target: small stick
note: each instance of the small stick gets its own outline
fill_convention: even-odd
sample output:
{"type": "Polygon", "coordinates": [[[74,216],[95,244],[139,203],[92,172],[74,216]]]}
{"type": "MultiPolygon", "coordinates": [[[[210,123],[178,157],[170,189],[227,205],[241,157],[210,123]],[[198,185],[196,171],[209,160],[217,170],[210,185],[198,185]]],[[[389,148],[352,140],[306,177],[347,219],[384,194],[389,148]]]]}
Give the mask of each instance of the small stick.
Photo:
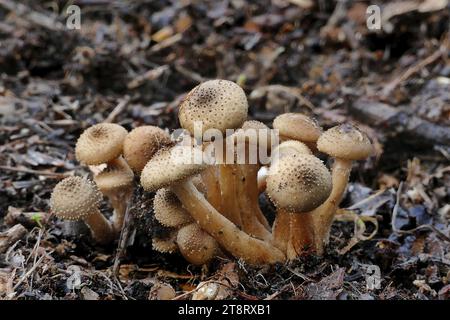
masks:
{"type": "Polygon", "coordinates": [[[13,167],[0,165],[0,170],[11,171],[16,172],[33,174],[37,175],[46,176],[58,179],[63,179],[72,175],[68,174],[62,173],[57,173],[45,171],[36,170],[24,168],[15,168],[13,167]]]}

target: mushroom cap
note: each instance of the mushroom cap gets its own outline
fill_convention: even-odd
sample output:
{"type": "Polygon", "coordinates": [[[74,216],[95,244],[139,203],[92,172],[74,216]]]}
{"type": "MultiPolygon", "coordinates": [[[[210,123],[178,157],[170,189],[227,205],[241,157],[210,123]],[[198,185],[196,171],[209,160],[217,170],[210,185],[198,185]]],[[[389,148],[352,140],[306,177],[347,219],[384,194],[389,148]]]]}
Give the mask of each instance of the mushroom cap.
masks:
{"type": "Polygon", "coordinates": [[[272,158],[295,154],[307,154],[311,155],[312,153],[308,146],[301,142],[296,140],[288,140],[281,143],[273,150],[272,154],[272,158]]]}
{"type": "Polygon", "coordinates": [[[77,142],[75,151],[77,160],[86,165],[97,165],[108,162],[118,157],[122,154],[124,140],[127,134],[127,130],[118,124],[108,123],[99,123],[87,129],[82,133],[77,142]]]}
{"type": "Polygon", "coordinates": [[[168,146],[172,143],[169,134],[160,128],[155,126],[148,125],[135,128],[129,133],[127,135],[124,141],[123,152],[125,159],[134,172],[139,173],[141,172],[145,165],[160,148],[168,146]]]}
{"type": "Polygon", "coordinates": [[[313,119],[305,115],[298,113],[285,113],[276,117],[273,122],[273,128],[279,130],[279,134],[284,137],[305,142],[315,142],[319,137],[322,133],[322,129],[317,122],[313,119]]]}
{"type": "Polygon", "coordinates": [[[372,145],[367,135],[361,131],[355,126],[351,124],[343,124],[331,128],[322,134],[317,142],[317,146],[318,150],[336,158],[348,160],[362,160],[368,158],[373,151],[372,145]]]}
{"type": "Polygon", "coordinates": [[[153,192],[161,188],[167,187],[173,184],[181,181],[199,173],[208,166],[202,161],[197,162],[198,159],[202,160],[203,152],[197,148],[193,148],[188,146],[176,146],[171,148],[163,148],[156,153],[145,166],[141,174],[141,186],[147,191],[153,192]]]}
{"type": "Polygon", "coordinates": [[[51,211],[60,218],[70,220],[80,220],[98,211],[98,207],[102,197],[94,183],[87,179],[75,176],[66,178],[58,183],[55,187],[51,196],[50,201],[51,211]]]}
{"type": "Polygon", "coordinates": [[[134,176],[133,172],[123,158],[121,156],[109,162],[106,168],[100,173],[93,178],[98,187],[101,192],[107,192],[129,187],[133,184],[134,176]]]}
{"type": "Polygon", "coordinates": [[[193,220],[189,213],[183,207],[181,203],[175,194],[168,189],[162,188],[157,191],[154,200],[153,205],[155,217],[163,226],[168,227],[172,227],[177,228],[182,226],[193,221],[193,220]]]}
{"type": "Polygon", "coordinates": [[[321,160],[312,155],[298,153],[287,155],[282,157],[270,167],[267,178],[267,187],[266,191],[273,202],[277,207],[295,213],[310,212],[322,204],[330,195],[332,188],[332,180],[330,172],[321,160]]]}
{"type": "Polygon", "coordinates": [[[172,253],[177,251],[178,247],[176,241],[177,234],[177,230],[172,230],[168,236],[166,237],[153,237],[152,240],[152,248],[156,251],[160,252],[161,253],[172,253]]]}
{"type": "Polygon", "coordinates": [[[179,111],[179,119],[181,126],[192,134],[194,134],[194,122],[198,121],[202,122],[202,133],[209,129],[215,128],[225,133],[226,129],[232,129],[240,127],[247,118],[248,108],[248,103],[245,93],[241,87],[235,83],[227,80],[211,80],[202,83],[191,90],[180,106],[179,111]]]}
{"type": "Polygon", "coordinates": [[[216,240],[211,236],[203,230],[200,227],[197,223],[192,223],[181,228],[178,232],[177,239],[177,243],[180,251],[183,256],[191,263],[197,265],[201,265],[206,263],[214,257],[218,250],[218,244],[216,240]]]}

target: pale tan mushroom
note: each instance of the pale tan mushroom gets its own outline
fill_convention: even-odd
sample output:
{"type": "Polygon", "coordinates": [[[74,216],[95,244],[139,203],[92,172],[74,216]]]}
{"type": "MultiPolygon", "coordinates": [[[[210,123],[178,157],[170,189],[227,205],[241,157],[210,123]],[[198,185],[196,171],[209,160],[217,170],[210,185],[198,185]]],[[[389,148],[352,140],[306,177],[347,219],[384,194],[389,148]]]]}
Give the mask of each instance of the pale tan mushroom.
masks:
{"type": "Polygon", "coordinates": [[[372,154],[373,150],[372,144],[366,134],[362,132],[356,127],[350,124],[344,124],[332,128],[324,132],[318,140],[317,144],[318,150],[335,158],[332,170],[332,174],[333,188],[330,196],[325,203],[315,210],[315,222],[318,235],[316,245],[316,249],[319,254],[323,253],[324,247],[328,242],[330,229],[338,206],[341,201],[347,185],[352,167],[352,162],[358,160],[364,160],[372,154]]]}
{"type": "Polygon", "coordinates": [[[51,196],[50,202],[51,210],[54,214],[60,218],[74,221],[83,220],[90,229],[94,240],[101,244],[108,244],[113,238],[113,230],[109,222],[100,212],[98,207],[101,200],[101,196],[96,186],[92,181],[79,177],[68,177],[58,183],[55,187],[51,196]]]}
{"type": "Polygon", "coordinates": [[[316,143],[318,139],[322,133],[322,129],[317,122],[313,119],[303,114],[299,113],[285,113],[276,117],[273,122],[273,128],[279,130],[280,138],[282,141],[291,140],[296,140],[305,143],[312,151],[316,151],[316,143]]]}
{"type": "Polygon", "coordinates": [[[182,206],[181,202],[174,193],[167,188],[160,188],[156,193],[154,198],[153,203],[154,212],[156,220],[164,226],[172,228],[179,228],[183,226],[192,222],[193,220],[189,213],[182,206]]]}
{"type": "Polygon", "coordinates": [[[328,170],[321,160],[312,155],[298,153],[283,156],[271,165],[267,180],[267,192],[270,198],[276,206],[278,210],[291,214],[290,235],[286,250],[288,260],[292,260],[301,255],[309,253],[314,249],[314,227],[312,214],[311,212],[323,203],[329,197],[332,187],[331,176],[328,170]]]}
{"type": "Polygon", "coordinates": [[[252,237],[242,231],[233,223],[218,212],[205,198],[203,194],[199,192],[193,184],[190,178],[199,173],[206,168],[205,164],[193,163],[192,158],[196,152],[202,152],[197,149],[191,148],[190,152],[186,153],[186,150],[178,150],[177,147],[168,149],[161,149],[147,164],[144,168],[141,175],[141,183],[144,189],[148,191],[155,191],[161,188],[168,187],[177,195],[183,205],[190,214],[202,229],[214,237],[221,247],[236,257],[242,259],[251,264],[258,265],[267,264],[284,261],[285,257],[283,253],[276,248],[265,242],[252,237]],[[165,168],[170,168],[170,170],[162,170],[165,168]]]}
{"type": "Polygon", "coordinates": [[[214,238],[200,228],[201,227],[195,222],[182,227],[178,232],[176,241],[180,252],[187,261],[195,265],[202,265],[207,263],[214,258],[219,251],[219,246],[217,242],[214,238]]]}

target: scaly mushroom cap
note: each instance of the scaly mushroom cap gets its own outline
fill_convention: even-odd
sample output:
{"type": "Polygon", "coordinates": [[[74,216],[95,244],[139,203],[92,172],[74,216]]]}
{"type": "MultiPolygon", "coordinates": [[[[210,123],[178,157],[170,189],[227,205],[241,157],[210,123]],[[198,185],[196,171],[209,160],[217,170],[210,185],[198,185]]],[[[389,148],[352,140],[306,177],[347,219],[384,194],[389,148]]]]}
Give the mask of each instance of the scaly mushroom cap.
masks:
{"type": "Polygon", "coordinates": [[[160,252],[161,253],[172,253],[177,251],[178,250],[178,246],[176,241],[177,235],[177,230],[174,230],[170,232],[170,234],[166,237],[153,237],[152,240],[152,248],[156,251],[160,252]]]}
{"type": "Polygon", "coordinates": [[[311,155],[312,153],[310,149],[303,143],[299,141],[295,140],[288,140],[281,143],[273,150],[272,155],[273,158],[278,157],[295,154],[307,154],[311,155]]]}
{"type": "Polygon", "coordinates": [[[147,162],[151,159],[156,152],[163,147],[169,146],[171,144],[170,135],[158,127],[152,126],[143,126],[133,129],[126,137],[124,141],[123,153],[126,160],[129,165],[133,170],[135,172],[139,174],[142,170],[147,162]]]}
{"type": "Polygon", "coordinates": [[[279,134],[285,138],[297,140],[305,142],[315,142],[319,137],[322,133],[322,129],[316,121],[305,115],[298,113],[286,113],[278,116],[274,119],[273,124],[273,128],[279,130],[279,134]]]}
{"type": "Polygon", "coordinates": [[[178,232],[177,239],[177,243],[180,251],[183,256],[191,263],[197,265],[201,265],[206,263],[212,259],[217,252],[218,248],[218,244],[216,240],[211,236],[200,228],[199,224],[193,223],[181,228],[178,232]]]}
{"type": "Polygon", "coordinates": [[[368,158],[373,151],[372,145],[367,135],[351,124],[344,124],[330,128],[322,134],[317,142],[318,150],[331,156],[347,160],[362,160],[368,158]]]}
{"type": "Polygon", "coordinates": [[[134,178],[134,174],[125,161],[122,157],[120,157],[109,162],[106,168],[100,173],[93,178],[98,187],[101,192],[107,192],[131,186],[134,178]]]}
{"type": "Polygon", "coordinates": [[[68,177],[58,183],[53,190],[50,201],[51,211],[60,218],[70,220],[80,220],[97,211],[98,210],[98,206],[102,198],[96,186],[92,181],[79,177],[68,177]]]}
{"type": "Polygon", "coordinates": [[[109,123],[100,123],[89,128],[82,133],[77,142],[75,151],[77,160],[86,165],[97,165],[108,162],[120,156],[122,152],[124,140],[127,134],[127,130],[120,125],[109,123]]]}
{"type": "Polygon", "coordinates": [[[198,121],[202,123],[202,133],[209,129],[214,128],[220,130],[223,134],[228,129],[232,129],[240,127],[247,118],[248,108],[248,103],[245,93],[241,87],[233,82],[225,80],[211,80],[200,84],[191,90],[180,106],[179,111],[179,120],[182,127],[194,135],[194,122],[198,121]]]}
{"type": "Polygon", "coordinates": [[[153,192],[161,188],[167,187],[174,183],[179,182],[203,171],[208,166],[202,161],[203,157],[203,153],[201,150],[187,146],[176,146],[171,148],[164,148],[158,151],[146,165],[141,174],[141,186],[147,191],[153,192]]]}
{"type": "Polygon", "coordinates": [[[193,221],[192,217],[190,215],[183,207],[181,203],[174,193],[168,189],[162,188],[157,191],[154,200],[153,204],[155,217],[163,226],[177,228],[182,226],[193,221]]]}
{"type": "Polygon", "coordinates": [[[282,157],[270,167],[267,179],[267,193],[276,206],[285,210],[298,213],[311,211],[319,206],[327,199],[331,192],[332,186],[332,181],[330,172],[321,160],[312,155],[306,154],[290,154],[282,157]]]}

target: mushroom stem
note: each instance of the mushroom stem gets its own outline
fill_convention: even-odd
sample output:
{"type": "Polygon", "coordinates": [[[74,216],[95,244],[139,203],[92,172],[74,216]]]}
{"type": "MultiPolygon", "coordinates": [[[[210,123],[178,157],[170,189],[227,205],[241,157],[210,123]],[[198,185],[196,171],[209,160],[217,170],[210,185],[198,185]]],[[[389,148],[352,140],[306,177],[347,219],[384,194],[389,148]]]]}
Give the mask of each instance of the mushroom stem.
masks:
{"type": "Polygon", "coordinates": [[[90,229],[92,236],[97,243],[101,244],[106,244],[110,242],[113,238],[113,230],[111,225],[104,215],[103,216],[98,209],[82,219],[90,229]]]}
{"type": "Polygon", "coordinates": [[[314,221],[316,236],[315,244],[316,250],[319,255],[323,254],[324,247],[328,244],[330,231],[338,205],[341,201],[347,186],[352,166],[352,161],[338,158],[336,158],[332,169],[332,183],[333,185],[331,193],[327,200],[320,206],[314,210],[314,221]]]}
{"type": "Polygon", "coordinates": [[[210,204],[220,212],[222,212],[221,204],[222,206],[221,192],[218,177],[219,176],[218,171],[218,166],[212,165],[207,168],[201,173],[202,179],[206,186],[207,194],[207,199],[210,204]]]}
{"type": "Polygon", "coordinates": [[[132,193],[132,188],[127,188],[123,190],[118,192],[103,192],[108,198],[113,208],[113,214],[111,218],[112,226],[115,233],[118,234],[121,232],[125,215],[132,193]]]}
{"type": "Polygon", "coordinates": [[[314,247],[314,233],[313,216],[311,212],[305,213],[294,213],[290,214],[290,222],[289,239],[287,247],[287,256],[288,260],[293,260],[302,255],[308,254],[314,247]]]}
{"type": "Polygon", "coordinates": [[[276,247],[284,252],[286,252],[289,239],[290,229],[290,213],[282,209],[278,209],[277,214],[275,220],[273,224],[272,231],[274,242],[273,242],[276,247]]]}
{"type": "Polygon", "coordinates": [[[259,219],[265,218],[261,212],[258,203],[258,199],[253,195],[258,194],[257,187],[256,176],[252,169],[252,165],[237,165],[237,170],[238,174],[235,178],[238,186],[237,191],[237,197],[238,205],[240,209],[243,231],[257,238],[265,241],[272,242],[273,238],[268,229],[261,223],[259,219]]]}
{"type": "Polygon", "coordinates": [[[259,166],[255,165],[247,165],[244,171],[246,173],[245,178],[245,183],[248,196],[253,207],[254,213],[258,221],[268,230],[270,230],[270,226],[259,205],[259,196],[260,192],[258,186],[258,176],[259,166]]]}
{"type": "Polygon", "coordinates": [[[195,187],[189,179],[184,181],[171,186],[172,190],[178,197],[188,211],[201,227],[204,230],[214,237],[222,247],[236,257],[242,259],[248,263],[254,265],[272,264],[278,262],[283,262],[286,256],[279,250],[266,242],[251,237],[222,215],[213,207],[195,187]]]}
{"type": "Polygon", "coordinates": [[[238,226],[242,228],[242,220],[240,211],[237,202],[237,188],[235,176],[237,175],[237,170],[236,165],[228,164],[220,164],[219,167],[220,172],[219,176],[219,180],[221,193],[221,213],[232,222],[238,226]]]}

